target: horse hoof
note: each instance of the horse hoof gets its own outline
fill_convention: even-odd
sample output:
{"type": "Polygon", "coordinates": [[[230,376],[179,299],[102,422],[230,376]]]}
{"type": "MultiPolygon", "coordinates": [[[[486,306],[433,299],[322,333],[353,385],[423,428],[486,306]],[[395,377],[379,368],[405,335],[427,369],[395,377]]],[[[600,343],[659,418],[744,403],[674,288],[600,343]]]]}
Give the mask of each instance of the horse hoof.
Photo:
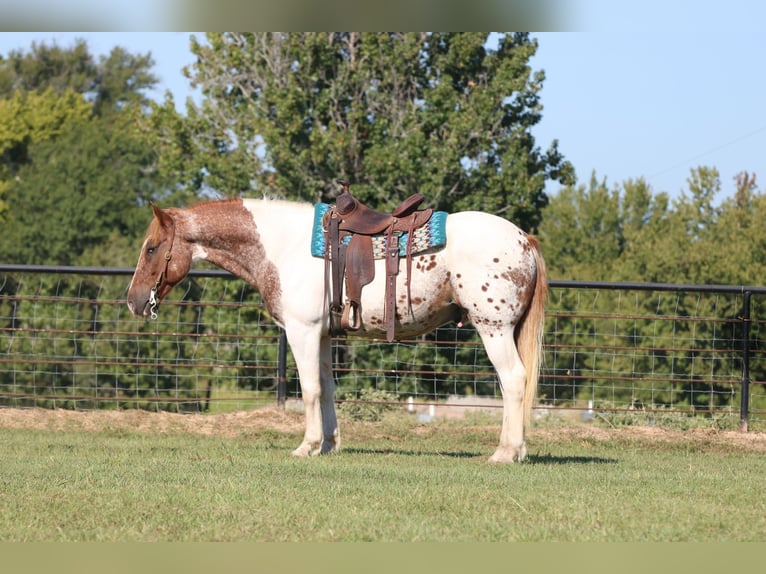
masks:
{"type": "Polygon", "coordinates": [[[312,447],[309,443],[303,443],[291,453],[292,456],[304,458],[314,456],[320,454],[320,449],[316,447],[312,447]]]}
{"type": "Polygon", "coordinates": [[[488,460],[489,463],[498,464],[505,464],[517,462],[522,462],[526,457],[526,448],[523,444],[520,448],[506,447],[498,447],[493,455],[488,460]]]}

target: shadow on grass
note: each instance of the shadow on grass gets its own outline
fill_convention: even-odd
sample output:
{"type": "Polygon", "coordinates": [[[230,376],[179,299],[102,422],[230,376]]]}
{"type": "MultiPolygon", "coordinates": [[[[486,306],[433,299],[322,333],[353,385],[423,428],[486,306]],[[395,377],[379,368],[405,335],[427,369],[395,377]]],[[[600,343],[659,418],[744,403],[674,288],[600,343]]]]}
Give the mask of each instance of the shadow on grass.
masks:
{"type": "Polygon", "coordinates": [[[411,456],[432,456],[458,458],[478,458],[484,456],[482,453],[468,452],[452,452],[430,451],[419,451],[390,448],[372,449],[374,448],[350,448],[344,447],[340,453],[344,453],[366,455],[388,455],[411,456]]]}
{"type": "MultiPolygon", "coordinates": [[[[411,456],[430,456],[465,459],[475,458],[480,459],[488,459],[491,453],[468,452],[464,451],[453,452],[443,451],[419,451],[390,448],[375,449],[369,448],[342,448],[342,453],[366,455],[388,455],[411,456]]],[[[523,464],[555,465],[584,464],[616,464],[619,460],[612,458],[608,458],[593,456],[559,456],[548,454],[529,454],[523,464]]]]}
{"type": "Polygon", "coordinates": [[[572,464],[614,464],[618,463],[618,459],[593,456],[559,456],[548,454],[532,454],[527,456],[525,464],[530,464],[553,465],[557,464],[561,465],[572,464]]]}

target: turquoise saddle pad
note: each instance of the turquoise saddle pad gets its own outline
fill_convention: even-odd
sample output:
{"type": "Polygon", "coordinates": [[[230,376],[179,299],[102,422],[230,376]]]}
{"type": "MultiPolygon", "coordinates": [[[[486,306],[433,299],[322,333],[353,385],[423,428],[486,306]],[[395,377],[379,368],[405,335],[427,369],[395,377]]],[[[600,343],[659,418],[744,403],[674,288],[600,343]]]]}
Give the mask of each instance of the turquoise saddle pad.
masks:
{"type": "MultiPolygon", "coordinates": [[[[432,248],[444,246],[446,242],[446,220],[448,213],[441,211],[435,211],[426,225],[414,231],[413,254],[432,248]]],[[[314,207],[314,218],[311,243],[311,254],[315,257],[325,257],[326,243],[322,225],[322,218],[331,206],[325,203],[317,203],[314,207]]],[[[385,234],[373,236],[373,247],[375,258],[383,258],[385,253],[385,234]]],[[[399,248],[400,256],[406,256],[406,249],[409,238],[409,232],[399,233],[399,248]]],[[[345,244],[350,240],[350,236],[344,239],[345,244]]]]}

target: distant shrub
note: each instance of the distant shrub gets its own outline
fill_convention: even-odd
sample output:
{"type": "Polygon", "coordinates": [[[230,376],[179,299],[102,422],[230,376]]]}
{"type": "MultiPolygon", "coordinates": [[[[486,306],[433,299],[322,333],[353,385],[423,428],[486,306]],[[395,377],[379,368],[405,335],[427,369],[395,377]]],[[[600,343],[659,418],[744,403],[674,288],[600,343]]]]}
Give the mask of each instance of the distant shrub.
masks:
{"type": "Polygon", "coordinates": [[[400,405],[396,404],[399,400],[399,396],[392,392],[382,390],[370,389],[364,389],[357,393],[347,393],[340,397],[341,401],[338,407],[339,414],[344,417],[352,420],[373,422],[380,421],[384,413],[399,409],[400,405]]]}

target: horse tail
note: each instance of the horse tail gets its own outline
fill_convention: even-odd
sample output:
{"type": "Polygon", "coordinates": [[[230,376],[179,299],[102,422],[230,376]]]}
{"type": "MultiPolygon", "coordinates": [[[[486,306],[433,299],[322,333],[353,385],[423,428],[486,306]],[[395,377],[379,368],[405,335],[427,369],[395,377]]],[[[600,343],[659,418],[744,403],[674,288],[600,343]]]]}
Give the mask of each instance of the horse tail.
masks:
{"type": "Polygon", "coordinates": [[[516,344],[522,363],[525,367],[526,375],[526,380],[523,404],[524,422],[524,431],[528,432],[531,421],[531,411],[536,398],[539,376],[543,358],[543,338],[545,322],[544,308],[548,293],[548,282],[546,265],[541,253],[538,240],[532,236],[527,236],[535,259],[535,285],[529,305],[516,329],[516,344]]]}

